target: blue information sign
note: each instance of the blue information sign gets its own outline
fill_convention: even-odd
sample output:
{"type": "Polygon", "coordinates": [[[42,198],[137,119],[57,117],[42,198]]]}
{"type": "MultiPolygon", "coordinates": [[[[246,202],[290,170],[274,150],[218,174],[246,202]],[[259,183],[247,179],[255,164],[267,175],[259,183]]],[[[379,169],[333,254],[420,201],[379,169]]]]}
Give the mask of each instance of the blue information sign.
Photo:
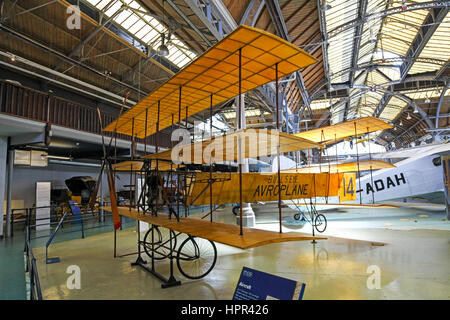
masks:
{"type": "Polygon", "coordinates": [[[270,274],[245,267],[243,267],[236,289],[233,296],[233,300],[302,300],[305,288],[305,284],[303,283],[277,276],[270,274]]]}

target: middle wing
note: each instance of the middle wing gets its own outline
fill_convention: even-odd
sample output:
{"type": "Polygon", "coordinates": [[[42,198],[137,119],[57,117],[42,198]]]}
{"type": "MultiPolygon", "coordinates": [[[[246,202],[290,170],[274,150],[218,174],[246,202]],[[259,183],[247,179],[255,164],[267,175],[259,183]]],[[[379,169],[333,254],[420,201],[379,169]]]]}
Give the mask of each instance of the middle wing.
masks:
{"type": "Polygon", "coordinates": [[[396,166],[388,162],[380,160],[363,160],[365,161],[342,163],[337,164],[335,163],[330,164],[324,163],[320,165],[282,170],[283,172],[300,173],[323,173],[328,172],[333,173],[356,172],[361,171],[376,170],[388,168],[393,168],[396,166]]]}
{"type": "Polygon", "coordinates": [[[174,148],[159,153],[146,156],[143,158],[150,159],[157,159],[170,160],[175,163],[194,164],[209,164],[209,162],[216,163],[226,161],[234,161],[239,160],[239,141],[241,141],[241,150],[242,158],[253,158],[267,156],[279,153],[284,153],[314,148],[320,147],[319,145],[306,139],[274,130],[256,129],[245,129],[207,140],[184,145],[178,145],[174,148]]]}
{"type": "Polygon", "coordinates": [[[377,131],[392,128],[391,125],[375,117],[364,117],[328,126],[293,134],[296,136],[318,143],[327,144],[337,142],[347,137],[358,136],[377,131]]]}

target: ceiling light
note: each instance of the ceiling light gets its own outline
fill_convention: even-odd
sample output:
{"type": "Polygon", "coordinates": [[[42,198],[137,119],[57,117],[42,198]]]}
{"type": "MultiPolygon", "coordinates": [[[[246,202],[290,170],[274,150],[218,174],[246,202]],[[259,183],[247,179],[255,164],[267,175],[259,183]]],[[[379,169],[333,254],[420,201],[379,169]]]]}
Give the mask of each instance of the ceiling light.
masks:
{"type": "Polygon", "coordinates": [[[401,126],[403,126],[402,119],[399,124],[401,126]]]}
{"type": "Polygon", "coordinates": [[[419,113],[419,111],[417,107],[415,107],[413,113],[419,113]]]}
{"type": "Polygon", "coordinates": [[[407,118],[405,119],[410,120],[411,120],[411,117],[409,111],[407,114],[407,118]]]}
{"type": "Polygon", "coordinates": [[[394,126],[393,130],[396,131],[397,131],[397,127],[394,126]]]}
{"type": "Polygon", "coordinates": [[[10,60],[13,62],[17,61],[16,60],[16,58],[14,54],[11,54],[10,56],[10,60]]]}
{"type": "Polygon", "coordinates": [[[170,52],[169,51],[168,47],[165,44],[165,35],[163,32],[161,35],[162,43],[159,47],[157,52],[158,56],[160,56],[164,57],[168,56],[170,52]]]}
{"type": "Polygon", "coordinates": [[[431,103],[431,100],[427,97],[424,102],[428,104],[431,103]]]}

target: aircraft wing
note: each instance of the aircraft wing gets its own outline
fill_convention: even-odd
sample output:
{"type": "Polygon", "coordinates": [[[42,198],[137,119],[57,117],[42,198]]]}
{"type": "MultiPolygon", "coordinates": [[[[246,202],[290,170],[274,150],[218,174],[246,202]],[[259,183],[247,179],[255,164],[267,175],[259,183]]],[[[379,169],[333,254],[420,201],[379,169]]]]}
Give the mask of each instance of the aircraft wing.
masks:
{"type": "Polygon", "coordinates": [[[391,151],[385,153],[381,153],[373,154],[373,158],[404,158],[423,157],[428,155],[437,154],[443,155],[450,154],[450,143],[445,143],[439,144],[420,146],[406,149],[391,151]]]}
{"type": "Polygon", "coordinates": [[[381,130],[392,128],[391,125],[375,117],[365,117],[343,122],[333,125],[319,128],[298,133],[294,135],[317,143],[327,144],[336,142],[348,137],[357,136],[381,130]]]}
{"type": "Polygon", "coordinates": [[[320,147],[318,144],[299,137],[274,130],[258,129],[245,129],[208,140],[180,146],[159,153],[146,156],[143,158],[150,159],[161,159],[178,163],[210,164],[210,162],[215,163],[227,161],[235,161],[239,159],[239,141],[241,141],[242,154],[242,158],[253,158],[314,148],[320,147]]]}
{"type": "MultiPolygon", "coordinates": [[[[118,171],[123,171],[127,172],[132,171],[141,171],[143,167],[144,163],[143,161],[122,161],[124,162],[117,163],[112,165],[113,170],[118,171]]],[[[151,170],[156,170],[157,166],[159,171],[165,171],[170,170],[175,168],[175,166],[170,162],[164,161],[160,161],[157,165],[156,162],[155,162],[151,164],[151,170]]]]}
{"type": "Polygon", "coordinates": [[[174,76],[105,128],[105,131],[115,131],[116,127],[118,133],[130,135],[140,138],[144,138],[158,131],[171,126],[173,118],[182,120],[204,110],[268,83],[276,80],[275,66],[278,65],[278,77],[281,78],[317,62],[315,58],[291,43],[268,32],[247,26],[241,25],[180,71],[174,76]],[[239,52],[241,52],[242,72],[239,72],[239,52]],[[241,93],[239,89],[239,74],[242,74],[241,93]]]}
{"type": "Polygon", "coordinates": [[[329,164],[325,163],[320,165],[282,170],[282,172],[313,173],[322,173],[326,172],[335,173],[354,172],[372,170],[376,170],[389,168],[393,168],[396,166],[388,162],[380,160],[366,160],[365,161],[342,163],[337,164],[335,163],[329,164]]]}

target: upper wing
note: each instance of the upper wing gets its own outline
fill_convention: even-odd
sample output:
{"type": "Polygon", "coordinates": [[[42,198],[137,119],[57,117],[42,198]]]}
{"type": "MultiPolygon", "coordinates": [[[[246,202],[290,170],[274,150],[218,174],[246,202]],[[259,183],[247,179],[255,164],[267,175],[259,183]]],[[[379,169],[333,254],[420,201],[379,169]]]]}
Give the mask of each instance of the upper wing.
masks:
{"type": "Polygon", "coordinates": [[[208,108],[212,105],[216,105],[239,95],[239,74],[242,74],[241,94],[276,80],[275,65],[278,65],[278,78],[283,77],[317,62],[315,58],[296,46],[268,32],[247,26],[241,25],[231,33],[184,68],[173,77],[105,128],[106,131],[113,131],[117,126],[117,132],[143,138],[172,125],[172,115],[179,116],[183,119],[208,108]],[[239,52],[241,52],[242,72],[239,72],[239,52]]]}

